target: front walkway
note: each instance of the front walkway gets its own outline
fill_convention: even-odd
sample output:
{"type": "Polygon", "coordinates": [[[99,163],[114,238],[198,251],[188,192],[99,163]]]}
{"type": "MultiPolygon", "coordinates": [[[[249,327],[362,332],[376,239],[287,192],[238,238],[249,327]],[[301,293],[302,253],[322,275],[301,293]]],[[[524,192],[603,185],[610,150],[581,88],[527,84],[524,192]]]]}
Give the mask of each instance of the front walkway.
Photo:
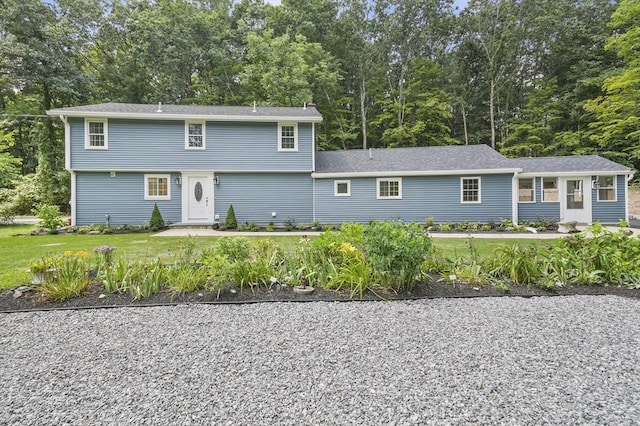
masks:
{"type": "MultiPolygon", "coordinates": [[[[234,236],[258,236],[262,237],[279,236],[318,236],[322,232],[310,231],[270,232],[250,232],[228,231],[222,231],[211,229],[170,229],[153,235],[155,237],[181,237],[192,236],[211,237],[234,236]]],[[[548,233],[517,233],[513,232],[475,233],[440,233],[438,232],[429,234],[434,238],[457,238],[462,239],[471,237],[481,239],[555,239],[560,237],[564,237],[572,234],[548,233]]],[[[604,227],[612,232],[619,230],[619,228],[615,226],[604,227]]],[[[630,229],[635,237],[640,234],[640,229],[630,229]]],[[[578,226],[578,229],[584,230],[585,226],[578,226]]]]}

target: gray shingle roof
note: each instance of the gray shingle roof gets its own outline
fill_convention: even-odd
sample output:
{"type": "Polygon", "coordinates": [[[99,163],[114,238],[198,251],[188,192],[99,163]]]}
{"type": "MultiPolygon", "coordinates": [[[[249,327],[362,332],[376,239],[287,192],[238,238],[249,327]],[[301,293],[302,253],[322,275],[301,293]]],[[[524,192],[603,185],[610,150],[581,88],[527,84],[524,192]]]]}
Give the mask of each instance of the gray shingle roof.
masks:
{"type": "Polygon", "coordinates": [[[316,173],[359,173],[382,172],[429,172],[490,169],[517,169],[517,165],[486,145],[424,147],[406,148],[376,149],[371,150],[371,159],[368,150],[350,150],[318,152],[316,156],[316,173]]]}
{"type": "Polygon", "coordinates": [[[514,164],[523,169],[523,173],[542,173],[575,172],[607,171],[616,172],[627,172],[631,169],[627,167],[604,158],[597,155],[587,155],[583,156],[570,156],[548,157],[522,158],[518,158],[511,160],[514,164]]]}
{"type": "Polygon", "coordinates": [[[158,104],[103,103],[103,104],[88,105],[48,110],[49,115],[76,115],[86,113],[94,114],[98,113],[107,116],[114,114],[121,115],[125,114],[133,117],[137,115],[157,115],[159,119],[163,115],[209,116],[231,116],[282,117],[321,119],[321,115],[314,106],[304,109],[302,105],[298,107],[278,107],[256,106],[256,112],[253,112],[253,106],[209,106],[187,105],[161,105],[162,112],[158,112],[158,104]]]}

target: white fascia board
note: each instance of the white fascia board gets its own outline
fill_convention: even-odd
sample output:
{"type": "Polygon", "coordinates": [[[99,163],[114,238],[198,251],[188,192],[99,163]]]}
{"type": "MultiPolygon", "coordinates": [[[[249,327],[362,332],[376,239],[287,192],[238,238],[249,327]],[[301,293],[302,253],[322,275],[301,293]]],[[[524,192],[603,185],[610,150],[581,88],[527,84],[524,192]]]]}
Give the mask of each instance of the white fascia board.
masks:
{"type": "Polygon", "coordinates": [[[368,172],[356,172],[334,173],[312,173],[312,177],[317,178],[346,178],[369,177],[399,177],[422,176],[445,176],[478,175],[501,174],[514,174],[519,172],[523,169],[517,168],[507,168],[503,169],[490,169],[448,170],[426,171],[390,171],[368,172]]]}
{"type": "MultiPolygon", "coordinates": [[[[86,112],[72,111],[63,113],[68,117],[89,117],[110,118],[131,119],[154,120],[197,120],[210,121],[255,122],[277,122],[281,121],[298,122],[307,122],[318,123],[322,122],[322,117],[273,116],[249,115],[201,115],[183,114],[149,113],[142,114],[134,113],[104,112],[94,112],[90,111],[86,112]]],[[[56,115],[60,115],[61,111],[55,109],[47,111],[47,114],[52,116],[56,115]]]]}
{"type": "Polygon", "coordinates": [[[312,170],[236,170],[238,169],[230,170],[213,169],[207,171],[200,169],[176,169],[168,167],[158,166],[158,167],[143,169],[145,168],[138,168],[132,169],[116,167],[104,169],[85,169],[83,168],[73,169],[74,172],[98,172],[96,173],[116,171],[117,172],[125,172],[164,173],[171,172],[182,173],[211,173],[215,172],[217,174],[226,173],[230,174],[253,173],[290,173],[311,174],[312,170]]]}
{"type": "Polygon", "coordinates": [[[630,170],[610,171],[587,170],[583,171],[561,172],[532,172],[522,173],[518,176],[523,177],[570,177],[575,176],[577,177],[603,175],[624,175],[628,174],[630,170]]]}

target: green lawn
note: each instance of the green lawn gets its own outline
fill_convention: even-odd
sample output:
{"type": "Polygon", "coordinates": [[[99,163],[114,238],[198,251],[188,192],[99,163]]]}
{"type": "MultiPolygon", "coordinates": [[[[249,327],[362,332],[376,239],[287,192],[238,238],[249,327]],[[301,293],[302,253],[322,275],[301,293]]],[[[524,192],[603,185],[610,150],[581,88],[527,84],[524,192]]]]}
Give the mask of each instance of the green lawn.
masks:
{"type": "MultiPolygon", "coordinates": [[[[177,238],[152,237],[150,233],[107,235],[76,235],[16,236],[16,234],[26,234],[34,227],[26,225],[13,225],[9,226],[0,226],[0,289],[9,288],[30,282],[30,275],[27,271],[27,266],[30,259],[48,254],[61,254],[66,250],[77,251],[82,250],[90,252],[95,248],[105,244],[118,248],[117,254],[132,259],[149,259],[159,257],[170,258],[179,246],[177,238]]],[[[487,256],[501,245],[514,244],[532,244],[543,247],[551,242],[547,240],[534,240],[474,239],[473,244],[481,256],[487,256]]],[[[434,239],[434,245],[446,257],[469,257],[469,239],[434,239]]],[[[292,252],[300,238],[296,236],[252,237],[254,238],[271,238],[287,250],[292,252]]],[[[213,244],[217,237],[197,237],[197,248],[205,248],[213,244]]]]}

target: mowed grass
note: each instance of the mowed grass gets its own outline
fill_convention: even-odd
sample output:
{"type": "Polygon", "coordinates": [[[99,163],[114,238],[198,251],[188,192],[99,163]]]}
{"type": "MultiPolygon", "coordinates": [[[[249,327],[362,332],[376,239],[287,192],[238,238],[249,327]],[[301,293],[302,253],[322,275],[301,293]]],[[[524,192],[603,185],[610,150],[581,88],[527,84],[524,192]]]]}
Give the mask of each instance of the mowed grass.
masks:
{"type": "MultiPolygon", "coordinates": [[[[117,248],[116,254],[131,260],[145,260],[159,257],[169,259],[180,247],[179,238],[171,237],[154,237],[149,233],[105,235],[54,235],[38,236],[18,235],[29,233],[34,227],[29,225],[0,226],[0,289],[10,288],[31,282],[31,274],[27,271],[29,260],[49,254],[60,254],[69,250],[74,252],[82,250],[92,253],[93,249],[106,244],[117,248]]],[[[488,256],[499,247],[513,244],[545,246],[552,242],[545,240],[514,239],[510,240],[500,239],[473,239],[472,244],[482,258],[488,256]]],[[[469,239],[440,239],[433,239],[434,246],[446,257],[457,257],[470,258],[469,239]]],[[[298,236],[249,237],[251,238],[269,238],[292,254],[301,237],[298,236]]],[[[195,237],[198,250],[212,246],[218,237],[195,237]]]]}

